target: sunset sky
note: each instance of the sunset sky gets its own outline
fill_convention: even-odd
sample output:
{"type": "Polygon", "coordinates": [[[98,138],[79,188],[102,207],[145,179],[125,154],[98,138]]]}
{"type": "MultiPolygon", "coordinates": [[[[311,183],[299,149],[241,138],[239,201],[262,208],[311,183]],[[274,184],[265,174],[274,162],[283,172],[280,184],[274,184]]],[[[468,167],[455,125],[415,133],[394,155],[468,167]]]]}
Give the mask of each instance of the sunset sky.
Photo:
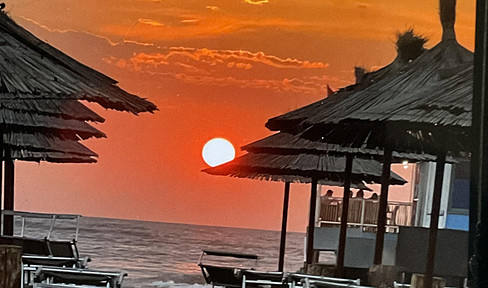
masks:
{"type": "MultiPolygon", "coordinates": [[[[117,80],[121,88],[150,100],[160,108],[155,114],[132,115],[103,109],[93,104],[87,104],[107,120],[104,124],[93,124],[109,136],[105,139],[92,139],[82,143],[99,154],[98,164],[76,164],[16,163],[16,209],[43,212],[79,213],[85,216],[94,216],[267,229],[280,229],[284,184],[206,175],[200,170],[207,167],[201,156],[202,146],[213,137],[227,138],[236,148],[272,134],[264,126],[267,119],[300,107],[326,96],[327,83],[334,90],[353,83],[354,66],[377,69],[391,62],[396,54],[394,44],[396,32],[411,28],[429,38],[428,47],[436,45],[441,37],[437,0],[400,1],[376,0],[84,0],[6,0],[6,10],[14,20],[40,38],[81,62],[117,80]]],[[[308,213],[309,185],[291,185],[291,197],[289,229],[304,232],[308,213]]],[[[456,27],[458,42],[473,51],[475,5],[474,1],[458,1],[456,27]]]]}

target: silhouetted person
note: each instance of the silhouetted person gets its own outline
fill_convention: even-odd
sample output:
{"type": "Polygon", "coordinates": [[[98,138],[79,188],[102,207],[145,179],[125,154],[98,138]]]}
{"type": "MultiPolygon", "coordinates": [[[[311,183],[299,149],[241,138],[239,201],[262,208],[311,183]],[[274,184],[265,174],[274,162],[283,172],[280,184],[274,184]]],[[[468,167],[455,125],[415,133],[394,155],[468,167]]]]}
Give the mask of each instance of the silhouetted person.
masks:
{"type": "Polygon", "coordinates": [[[356,194],[356,198],[364,198],[364,193],[363,189],[360,189],[356,194]]]}
{"type": "Polygon", "coordinates": [[[327,189],[325,196],[328,197],[333,197],[333,191],[329,189],[328,191],[327,189]]]}
{"type": "Polygon", "coordinates": [[[378,194],[377,193],[373,193],[371,197],[369,199],[373,200],[377,200],[378,198],[378,194]]]}

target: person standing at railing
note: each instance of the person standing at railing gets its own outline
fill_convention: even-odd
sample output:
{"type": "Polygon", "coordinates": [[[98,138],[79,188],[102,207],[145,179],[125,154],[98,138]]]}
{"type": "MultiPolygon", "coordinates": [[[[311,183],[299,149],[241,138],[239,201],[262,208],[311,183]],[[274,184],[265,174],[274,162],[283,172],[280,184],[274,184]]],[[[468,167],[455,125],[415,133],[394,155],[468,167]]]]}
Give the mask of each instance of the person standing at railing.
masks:
{"type": "Polygon", "coordinates": [[[323,221],[329,221],[336,222],[338,221],[339,213],[339,204],[336,199],[333,198],[333,191],[329,189],[326,192],[321,198],[321,205],[320,220],[323,221]]]}
{"type": "Polygon", "coordinates": [[[367,224],[376,224],[377,220],[378,210],[379,208],[378,195],[375,191],[370,198],[368,198],[365,204],[365,217],[364,222],[367,224]]]}
{"type": "Polygon", "coordinates": [[[328,197],[333,197],[333,191],[329,189],[330,190],[327,190],[325,195],[323,196],[328,197]]]}
{"type": "Polygon", "coordinates": [[[363,189],[359,189],[356,193],[356,197],[352,198],[349,204],[348,223],[355,224],[361,224],[362,212],[363,203],[364,199],[364,191],[363,189]]]}
{"type": "Polygon", "coordinates": [[[356,193],[356,198],[364,198],[364,191],[365,190],[361,189],[356,193]]]}

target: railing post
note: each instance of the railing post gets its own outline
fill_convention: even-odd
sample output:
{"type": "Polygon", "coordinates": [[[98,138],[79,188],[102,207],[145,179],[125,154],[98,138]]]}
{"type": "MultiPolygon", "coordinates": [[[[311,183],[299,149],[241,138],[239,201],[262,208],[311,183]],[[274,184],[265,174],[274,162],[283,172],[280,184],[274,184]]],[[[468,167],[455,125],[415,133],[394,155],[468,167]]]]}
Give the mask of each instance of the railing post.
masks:
{"type": "Polygon", "coordinates": [[[361,213],[360,226],[362,230],[364,227],[364,222],[365,210],[365,206],[366,200],[364,199],[362,199],[361,206],[362,204],[361,209],[361,213]]]}

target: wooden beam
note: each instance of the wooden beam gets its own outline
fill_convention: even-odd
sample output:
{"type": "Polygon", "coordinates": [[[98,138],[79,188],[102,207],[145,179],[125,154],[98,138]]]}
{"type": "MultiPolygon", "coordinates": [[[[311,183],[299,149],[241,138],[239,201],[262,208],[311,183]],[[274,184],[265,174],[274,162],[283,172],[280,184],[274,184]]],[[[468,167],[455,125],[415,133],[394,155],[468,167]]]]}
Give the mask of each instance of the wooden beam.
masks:
{"type": "Polygon", "coordinates": [[[382,172],[382,179],[380,197],[379,204],[379,208],[377,222],[377,228],[375,248],[374,263],[376,265],[382,264],[382,259],[384,243],[384,238],[387,214],[388,204],[388,195],[391,172],[392,152],[391,146],[387,144],[384,150],[382,172]]]}
{"type": "Polygon", "coordinates": [[[425,272],[424,285],[423,287],[432,287],[432,284],[434,273],[435,256],[437,240],[437,235],[441,201],[444,172],[446,155],[445,152],[439,152],[437,156],[436,165],[436,169],[434,183],[434,187],[430,220],[429,240],[428,247],[425,272]]]}
{"type": "Polygon", "coordinates": [[[469,247],[470,267],[468,275],[469,287],[488,287],[488,245],[488,203],[488,92],[488,17],[488,0],[477,0],[476,13],[476,23],[473,84],[472,121],[471,139],[473,144],[471,155],[470,211],[469,238],[469,247]]]}
{"type": "MultiPolygon", "coordinates": [[[[314,253],[313,244],[314,240],[315,220],[315,216],[317,189],[317,185],[318,181],[317,177],[313,176],[312,179],[311,188],[310,209],[307,236],[306,262],[307,266],[313,263],[314,253]]],[[[304,268],[308,269],[307,267],[304,268]]]]}
{"type": "Polygon", "coordinates": [[[353,154],[346,154],[346,162],[344,174],[344,185],[342,205],[341,224],[340,226],[339,243],[336,264],[335,276],[340,278],[344,277],[344,268],[345,250],[347,234],[348,210],[349,204],[350,188],[352,171],[353,159],[353,154]]]}
{"type": "MultiPolygon", "coordinates": [[[[7,156],[5,160],[4,189],[4,210],[14,210],[14,161],[10,157],[10,152],[6,150],[7,156]]],[[[14,219],[13,215],[4,215],[4,228],[3,235],[8,235],[13,236],[14,228],[14,219]]]]}
{"type": "Polygon", "coordinates": [[[284,260],[285,254],[286,240],[287,226],[288,212],[289,200],[290,182],[285,182],[284,199],[283,203],[282,224],[281,232],[280,247],[278,269],[279,273],[284,271],[284,260]]]}

